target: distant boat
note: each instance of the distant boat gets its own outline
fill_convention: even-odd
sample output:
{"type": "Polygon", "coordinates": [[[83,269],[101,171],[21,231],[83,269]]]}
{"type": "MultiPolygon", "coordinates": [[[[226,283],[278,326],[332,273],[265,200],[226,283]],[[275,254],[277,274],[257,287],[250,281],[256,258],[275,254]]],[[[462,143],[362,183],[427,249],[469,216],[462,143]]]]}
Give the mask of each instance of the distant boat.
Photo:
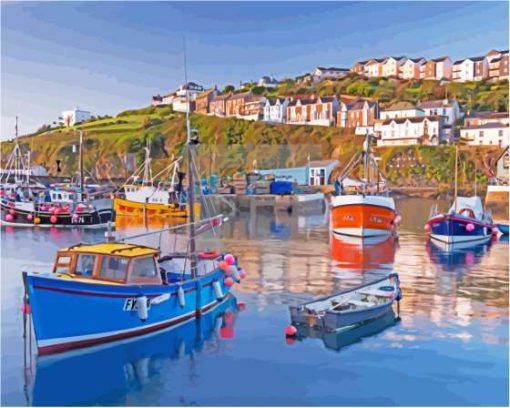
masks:
{"type": "Polygon", "coordinates": [[[426,223],[424,228],[431,238],[447,244],[453,244],[482,242],[486,242],[490,240],[492,235],[497,233],[497,228],[493,223],[491,215],[484,210],[482,202],[478,196],[468,197],[457,197],[457,173],[458,149],[457,147],[455,161],[455,184],[454,201],[448,212],[443,214],[437,212],[437,205],[432,208],[430,217],[426,223]]]}
{"type": "MultiPolygon", "coordinates": [[[[115,196],[114,201],[114,208],[117,215],[125,216],[144,217],[170,217],[185,218],[189,216],[188,208],[182,184],[185,174],[179,171],[179,163],[182,157],[175,160],[168,166],[160,172],[154,176],[152,175],[150,149],[148,145],[145,148],[145,157],[143,165],[134,173],[122,187],[122,193],[115,196]],[[168,172],[172,173],[171,180],[157,182],[158,177],[168,172]],[[139,174],[143,171],[143,176],[141,179],[139,174]]],[[[194,206],[195,216],[199,218],[201,209],[200,204],[196,203],[194,206]]]]}
{"type": "Polygon", "coordinates": [[[329,331],[335,331],[362,324],[380,317],[387,313],[391,308],[394,301],[401,301],[401,292],[398,273],[392,273],[385,277],[364,285],[349,289],[339,293],[296,306],[289,306],[292,324],[314,326],[329,331]]]}
{"type": "MultiPolygon", "coordinates": [[[[80,154],[79,158],[80,180],[78,184],[49,188],[31,183],[29,173],[26,173],[26,178],[22,183],[15,178],[14,184],[9,183],[10,172],[6,172],[6,182],[1,184],[0,199],[0,205],[1,213],[0,224],[8,226],[75,227],[95,228],[104,227],[116,218],[109,198],[99,198],[98,194],[85,186],[83,180],[83,136],[80,130],[80,154]]],[[[24,162],[16,157],[8,161],[19,167],[19,163],[24,162]]],[[[16,143],[13,155],[20,156],[20,150],[16,138],[16,143]]],[[[14,168],[14,172],[20,168],[14,168]]]]}
{"type": "Polygon", "coordinates": [[[393,198],[389,196],[389,191],[385,177],[379,169],[375,159],[370,151],[370,135],[367,134],[362,153],[353,157],[342,174],[335,183],[337,195],[331,197],[331,228],[335,233],[349,236],[364,237],[385,236],[396,233],[397,226],[400,221],[393,198]],[[364,176],[356,181],[354,173],[361,163],[364,176]]]}

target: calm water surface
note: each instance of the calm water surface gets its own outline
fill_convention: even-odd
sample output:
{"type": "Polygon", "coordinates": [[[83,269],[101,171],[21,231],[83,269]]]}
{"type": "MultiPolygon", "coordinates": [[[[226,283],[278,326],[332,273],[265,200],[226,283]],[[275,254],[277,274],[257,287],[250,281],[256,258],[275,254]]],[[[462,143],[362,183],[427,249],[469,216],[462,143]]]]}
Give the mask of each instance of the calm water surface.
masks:
{"type": "MultiPolygon", "coordinates": [[[[2,229],[1,291],[2,405],[466,405],[508,405],[508,283],[509,242],[502,240],[449,253],[426,241],[422,229],[432,202],[425,200],[404,200],[397,203],[403,217],[399,243],[390,240],[366,245],[362,252],[360,242],[339,240],[329,235],[326,216],[300,216],[261,210],[256,214],[243,214],[227,223],[219,237],[203,236],[200,243],[202,248],[225,248],[237,254],[249,277],[233,289],[236,297],[200,320],[151,336],[51,357],[38,358],[22,338],[22,270],[48,270],[52,265],[55,250],[80,241],[89,242],[101,240],[104,233],[57,230],[2,229]],[[307,332],[294,341],[286,341],[282,331],[289,323],[288,305],[365,282],[387,273],[391,268],[399,272],[404,296],[400,309],[400,319],[390,316],[341,336],[307,332]]],[[[142,231],[144,227],[120,220],[119,232],[124,235],[142,231]]],[[[183,248],[183,237],[169,234],[163,238],[170,245],[183,248]]],[[[153,237],[143,243],[155,244],[153,237]]]]}

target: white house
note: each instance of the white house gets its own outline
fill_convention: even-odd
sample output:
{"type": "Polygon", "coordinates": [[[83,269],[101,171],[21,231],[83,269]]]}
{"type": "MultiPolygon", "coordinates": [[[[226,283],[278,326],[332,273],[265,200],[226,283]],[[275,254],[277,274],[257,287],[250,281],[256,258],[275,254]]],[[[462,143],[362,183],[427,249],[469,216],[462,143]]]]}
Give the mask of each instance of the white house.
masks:
{"type": "Polygon", "coordinates": [[[181,85],[175,92],[171,100],[171,104],[174,111],[179,112],[185,112],[189,109],[190,112],[194,110],[195,102],[197,96],[204,91],[204,87],[193,82],[189,82],[186,84],[181,85]]]}
{"type": "Polygon", "coordinates": [[[408,102],[399,102],[384,110],[380,111],[380,119],[383,120],[395,118],[401,118],[414,117],[425,116],[425,112],[423,110],[416,107],[412,104],[408,102]]]}
{"type": "Polygon", "coordinates": [[[268,76],[264,76],[260,78],[258,82],[258,86],[261,86],[267,88],[274,88],[278,86],[279,82],[274,77],[268,76]]]}
{"type": "Polygon", "coordinates": [[[367,62],[366,63],[364,67],[365,73],[366,76],[372,78],[377,77],[381,77],[382,75],[382,63],[387,59],[385,58],[382,58],[378,59],[372,59],[367,62]]]}
{"type": "Polygon", "coordinates": [[[439,57],[441,58],[432,59],[435,64],[435,79],[440,80],[445,78],[446,79],[451,79],[452,77],[452,62],[450,58],[448,57],[439,57]]]}
{"type": "Polygon", "coordinates": [[[444,119],[442,116],[419,116],[417,117],[408,117],[387,119],[378,122],[375,126],[375,133],[378,138],[377,142],[378,146],[411,145],[421,144],[428,145],[437,145],[443,141],[450,141],[444,133],[443,129],[444,119]]]}
{"type": "Polygon", "coordinates": [[[77,109],[62,112],[61,117],[59,117],[59,123],[67,127],[74,126],[74,125],[91,119],[91,112],[82,110],[75,108],[77,109]]]}
{"type": "Polygon", "coordinates": [[[469,127],[461,128],[460,133],[461,139],[465,141],[470,145],[485,145],[508,146],[510,138],[509,133],[509,126],[499,123],[493,122],[474,127],[469,127]]]}
{"type": "Polygon", "coordinates": [[[385,77],[398,77],[400,68],[404,63],[406,59],[405,57],[389,57],[385,59],[385,60],[382,64],[382,76],[385,77]]]}
{"type": "Polygon", "coordinates": [[[479,81],[488,78],[489,74],[489,64],[488,59],[484,56],[479,57],[473,57],[458,61],[454,62],[452,70],[452,79],[457,82],[474,81],[479,81]]]}
{"type": "Polygon", "coordinates": [[[287,98],[278,98],[274,99],[267,99],[264,108],[264,113],[263,120],[267,122],[280,123],[285,123],[287,116],[287,108],[289,101],[287,98]]]}
{"type": "Polygon", "coordinates": [[[417,108],[421,109],[425,114],[425,116],[439,116],[437,115],[445,116],[445,124],[449,126],[453,126],[458,119],[462,117],[462,112],[459,105],[456,100],[443,99],[445,100],[436,100],[420,102],[417,104],[417,108]]]}
{"type": "Polygon", "coordinates": [[[339,161],[335,160],[319,160],[315,161],[310,161],[308,164],[308,177],[310,186],[321,186],[330,184],[331,174],[335,168],[339,166],[339,161]]]}
{"type": "Polygon", "coordinates": [[[404,79],[420,79],[421,75],[422,67],[426,62],[424,58],[408,58],[400,67],[399,74],[399,78],[404,79]]]}
{"type": "Polygon", "coordinates": [[[342,78],[346,76],[350,73],[350,68],[322,67],[316,67],[311,73],[312,78],[314,82],[319,81],[326,79],[337,79],[342,78]]]}

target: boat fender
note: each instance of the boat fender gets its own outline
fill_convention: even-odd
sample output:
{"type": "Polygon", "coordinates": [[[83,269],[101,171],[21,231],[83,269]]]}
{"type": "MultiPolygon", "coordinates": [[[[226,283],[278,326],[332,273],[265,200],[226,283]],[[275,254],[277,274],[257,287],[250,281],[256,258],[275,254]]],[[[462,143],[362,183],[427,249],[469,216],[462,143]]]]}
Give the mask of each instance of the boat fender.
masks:
{"type": "Polygon", "coordinates": [[[177,293],[180,307],[183,308],[185,305],[185,296],[184,291],[181,285],[180,284],[177,293]]]}
{"type": "Polygon", "coordinates": [[[235,265],[231,265],[228,267],[227,274],[232,276],[236,282],[240,282],[241,279],[240,276],[238,269],[235,265]]]}
{"type": "Polygon", "coordinates": [[[169,300],[170,296],[169,294],[163,294],[156,297],[151,300],[151,305],[159,304],[164,302],[168,300],[169,300]]]}
{"type": "Polygon", "coordinates": [[[474,224],[470,223],[469,222],[466,226],[466,230],[469,232],[472,232],[475,228],[474,224]]]}
{"type": "Polygon", "coordinates": [[[219,281],[214,281],[213,286],[215,293],[216,297],[218,300],[223,298],[223,295],[220,283],[219,281]]]}
{"type": "Polygon", "coordinates": [[[146,321],[148,317],[148,300],[146,296],[141,296],[137,298],[137,300],[136,304],[137,308],[138,316],[142,322],[146,321]]]}

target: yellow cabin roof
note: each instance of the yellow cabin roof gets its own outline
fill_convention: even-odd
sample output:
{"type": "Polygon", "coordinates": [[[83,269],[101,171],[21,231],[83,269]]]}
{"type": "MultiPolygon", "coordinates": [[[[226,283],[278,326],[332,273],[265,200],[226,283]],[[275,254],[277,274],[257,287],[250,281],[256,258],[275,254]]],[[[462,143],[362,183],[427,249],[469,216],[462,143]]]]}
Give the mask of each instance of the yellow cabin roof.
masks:
{"type": "Polygon", "coordinates": [[[135,257],[158,254],[160,251],[156,249],[127,243],[102,243],[100,244],[88,245],[86,244],[62,249],[61,251],[76,253],[89,253],[103,255],[111,255],[131,258],[135,257]]]}

